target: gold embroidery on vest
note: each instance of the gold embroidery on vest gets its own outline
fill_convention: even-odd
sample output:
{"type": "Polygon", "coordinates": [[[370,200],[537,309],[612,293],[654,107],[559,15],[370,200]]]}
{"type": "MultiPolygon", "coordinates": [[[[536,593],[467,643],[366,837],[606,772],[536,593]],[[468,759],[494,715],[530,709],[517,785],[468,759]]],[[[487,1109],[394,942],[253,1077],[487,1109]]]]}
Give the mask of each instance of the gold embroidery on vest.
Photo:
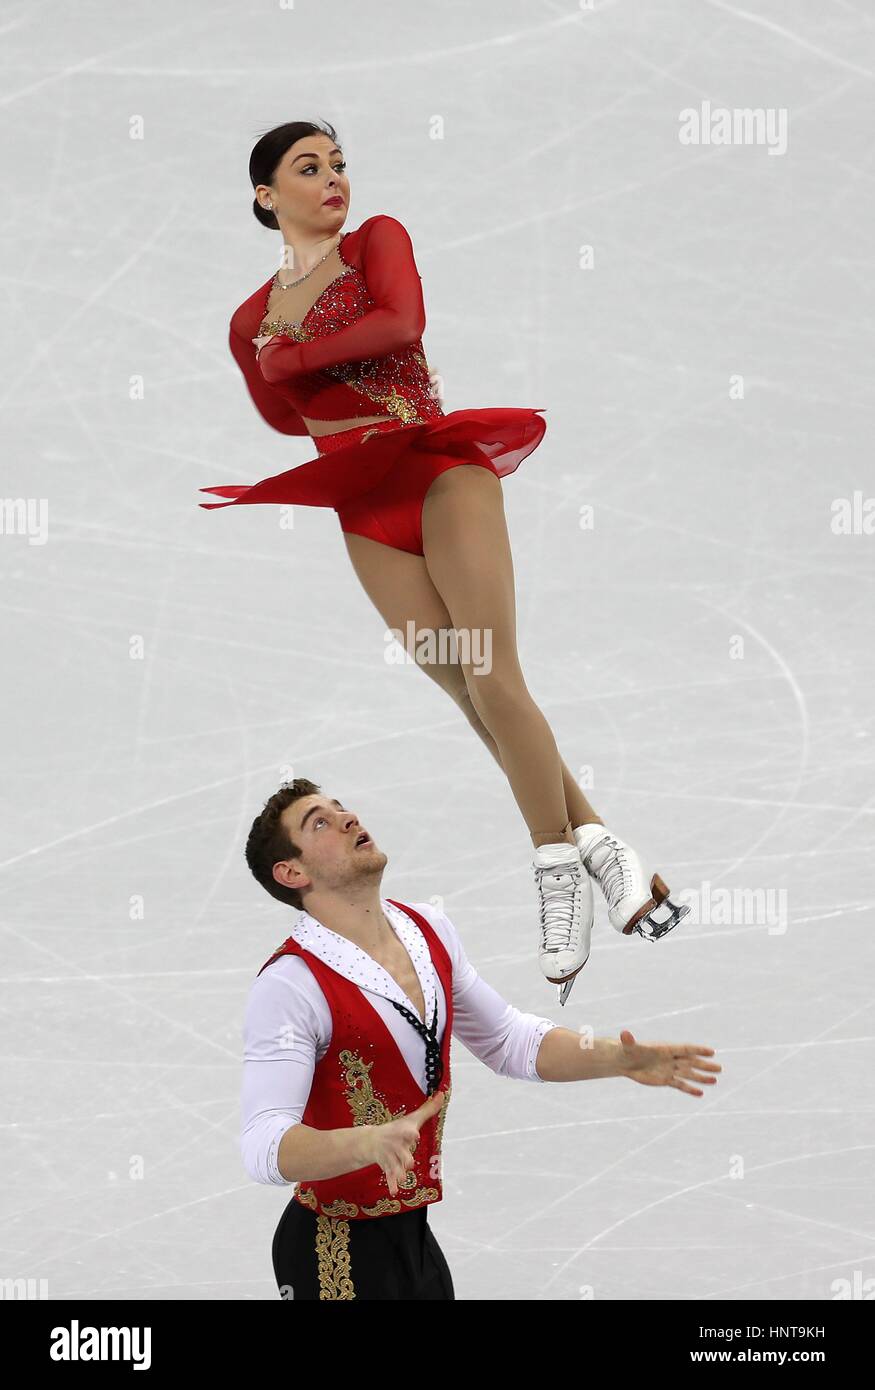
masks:
{"type": "Polygon", "coordinates": [[[298,1188],[295,1194],[300,1202],[309,1208],[330,1218],[347,1217],[354,1217],[358,1215],[358,1206],[340,1197],[336,1198],[329,1204],[321,1204],[315,1193],[312,1189],[298,1188]]]}
{"type": "Polygon", "coordinates": [[[351,1231],[347,1220],[335,1220],[323,1215],[318,1215],[315,1243],[320,1291],[320,1300],[353,1300],[355,1296],[354,1284],[350,1276],[349,1236],[351,1231]]]}
{"type": "MultiPolygon", "coordinates": [[[[391,1112],[381,1097],[374,1091],[370,1075],[374,1063],[364,1061],[360,1055],[345,1049],[339,1053],[339,1060],[344,1071],[347,1085],[346,1098],[352,1112],[354,1125],[385,1124],[406,1114],[403,1106],[396,1112],[391,1112]]],[[[418,1178],[415,1170],[408,1170],[398,1184],[399,1189],[409,1191],[417,1186],[418,1178]]],[[[328,1208],[323,1209],[331,1214],[336,1214],[328,1208]]],[[[386,1176],[383,1172],[382,1181],[386,1182],[386,1176]]],[[[418,1139],[413,1146],[415,1152],[418,1139]]]]}
{"type": "Polygon", "coordinates": [[[408,1207],[413,1207],[421,1205],[426,1202],[431,1201],[438,1200],[439,1194],[436,1188],[430,1187],[426,1188],[418,1188],[416,1192],[409,1198],[402,1198],[403,1204],[408,1207]]]}
{"type": "Polygon", "coordinates": [[[389,1110],[382,1098],[375,1093],[370,1076],[374,1062],[366,1063],[359,1054],[344,1049],[339,1055],[341,1066],[345,1073],[344,1077],[347,1087],[346,1098],[352,1112],[354,1126],[387,1123],[405,1114],[403,1107],[394,1114],[389,1110]]]}
{"type": "Polygon", "coordinates": [[[357,1217],[358,1213],[358,1206],[340,1197],[338,1197],[328,1204],[322,1203],[321,1210],[322,1215],[331,1218],[357,1217]]]}
{"type": "Polygon", "coordinates": [[[438,1114],[438,1118],[435,1137],[435,1152],[440,1153],[441,1149],[443,1130],[450,1097],[451,1091],[451,1085],[447,1085],[444,1101],[441,1109],[438,1114]]]}
{"type": "Polygon", "coordinates": [[[361,1209],[362,1213],[368,1216],[382,1216],[386,1214],[398,1214],[401,1210],[401,1204],[397,1200],[390,1198],[381,1198],[373,1205],[368,1207],[364,1206],[361,1209]]]}
{"type": "Polygon", "coordinates": [[[444,1099],[441,1109],[438,1113],[435,1131],[435,1140],[429,1168],[429,1177],[438,1180],[442,1179],[442,1147],[443,1131],[452,1087],[448,1085],[444,1093],[444,1099]]]}

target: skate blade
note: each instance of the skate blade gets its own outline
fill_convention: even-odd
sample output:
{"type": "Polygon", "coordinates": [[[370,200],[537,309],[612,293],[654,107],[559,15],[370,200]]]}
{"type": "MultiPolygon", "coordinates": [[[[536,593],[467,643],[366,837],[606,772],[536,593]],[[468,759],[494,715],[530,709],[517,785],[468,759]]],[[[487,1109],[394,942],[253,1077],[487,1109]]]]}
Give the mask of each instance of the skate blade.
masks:
{"type": "Polygon", "coordinates": [[[568,979],[562,984],[558,986],[558,1002],[563,1008],[569,996],[574,983],[577,978],[577,974],[568,979]]]}
{"type": "Polygon", "coordinates": [[[564,1007],[570,994],[573,985],[589,959],[589,954],[586,959],[576,972],[561,979],[546,977],[549,983],[557,985],[558,989],[558,1000],[560,1005],[564,1007]]]}
{"type": "Polygon", "coordinates": [[[622,935],[630,935],[636,932],[646,939],[655,940],[673,928],[690,910],[688,904],[680,907],[672,903],[669,897],[669,889],[659,874],[653,873],[651,880],[651,901],[646,904],[619,930],[622,935]],[[673,920],[667,919],[662,922],[656,921],[653,916],[654,910],[663,906],[673,915],[673,920]],[[642,923],[649,924],[642,928],[642,923]]]}
{"type": "Polygon", "coordinates": [[[669,911],[669,915],[663,920],[659,921],[655,918],[653,909],[640,918],[633,929],[645,940],[656,941],[675,928],[689,913],[691,909],[689,904],[675,905],[667,896],[660,905],[669,911]]]}

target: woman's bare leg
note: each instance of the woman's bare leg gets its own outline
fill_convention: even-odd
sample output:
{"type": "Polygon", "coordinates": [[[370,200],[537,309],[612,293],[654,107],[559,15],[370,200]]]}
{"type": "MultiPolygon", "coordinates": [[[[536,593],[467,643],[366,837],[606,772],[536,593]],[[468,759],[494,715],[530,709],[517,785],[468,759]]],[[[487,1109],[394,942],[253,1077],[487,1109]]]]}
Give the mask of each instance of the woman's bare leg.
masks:
{"type": "MultiPolygon", "coordinates": [[[[370,539],[346,533],[344,539],[354,569],[365,591],[388,627],[405,635],[408,621],[414,623],[414,630],[439,631],[453,629],[452,619],[428,572],[425,561],[422,557],[388,547],[370,539]]],[[[458,663],[422,663],[419,667],[455,701],[498,765],[506,772],[496,741],[485,726],[472,700],[464,671],[458,663]]],[[[576,826],[599,821],[599,817],[584,795],[569,768],[560,761],[565,807],[564,821],[576,826]]],[[[475,682],[483,677],[471,676],[475,682]]]]}
{"type": "Polygon", "coordinates": [[[558,750],[548,723],[527,688],[518,660],[513,567],[505,519],[501,481],[491,471],[476,464],[455,466],[434,480],[424,500],[422,519],[424,557],[430,577],[445,604],[455,629],[470,634],[491,634],[491,667],[478,672],[472,663],[462,663],[473,705],[496,743],[513,792],[536,845],[565,839],[573,842],[558,750]]]}

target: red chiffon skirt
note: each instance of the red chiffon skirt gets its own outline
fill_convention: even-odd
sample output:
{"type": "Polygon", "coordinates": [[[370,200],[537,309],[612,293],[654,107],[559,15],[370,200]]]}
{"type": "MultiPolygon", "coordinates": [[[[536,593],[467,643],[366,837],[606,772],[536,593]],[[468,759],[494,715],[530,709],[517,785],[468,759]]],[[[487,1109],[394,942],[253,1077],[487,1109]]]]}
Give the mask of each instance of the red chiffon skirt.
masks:
{"type": "Polygon", "coordinates": [[[426,423],[407,425],[396,419],[356,427],[330,435],[313,437],[319,457],[251,485],[212,486],[201,490],[230,500],[199,505],[206,508],[259,503],[288,504],[334,508],[343,528],[422,555],[420,525],[421,505],[430,482],[445,470],[462,463],[479,463],[500,477],[510,475],[539,444],[547,428],[542,408],[490,408],[456,411],[426,423]]]}

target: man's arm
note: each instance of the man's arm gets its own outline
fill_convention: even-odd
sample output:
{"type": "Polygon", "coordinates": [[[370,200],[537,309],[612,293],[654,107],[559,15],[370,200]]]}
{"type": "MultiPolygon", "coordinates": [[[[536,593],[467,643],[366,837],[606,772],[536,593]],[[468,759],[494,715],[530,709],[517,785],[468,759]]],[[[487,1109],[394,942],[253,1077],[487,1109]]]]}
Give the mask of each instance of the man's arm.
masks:
{"type": "Polygon", "coordinates": [[[646,1085],[669,1086],[693,1095],[704,1095],[696,1083],[715,1084],[721,1066],[708,1060],[715,1051],[705,1045],[663,1043],[639,1044],[628,1029],[622,1030],[618,1039],[592,1037],[562,1027],[536,1015],[525,1014],[513,1007],[479,976],[467,958],[455,928],[445,914],[429,904],[417,904],[449,949],[453,965],[454,1034],[498,1075],[547,1082],[578,1081],[618,1076],[646,1085]]]}
{"type": "Polygon", "coordinates": [[[287,1182],[314,1181],[336,1177],[371,1165],[375,1161],[370,1155],[370,1126],[358,1126],[324,1131],[299,1123],[291,1126],[283,1135],[278,1149],[277,1164],[280,1174],[287,1182]]]}
{"type": "Polygon", "coordinates": [[[538,1073],[542,1080],[555,1082],[576,1081],[628,1075],[619,1039],[595,1038],[587,1040],[584,1035],[557,1025],[544,1036],[539,1047],[536,1064],[538,1073]]]}
{"type": "Polygon", "coordinates": [[[377,1164],[386,1175],[390,1192],[395,1196],[398,1183],[413,1165],[411,1153],[421,1126],[446,1103],[442,1090],[427,1099],[416,1111],[386,1123],[321,1130],[302,1122],[310,1093],[317,1055],[323,1054],[331,1031],[331,1015],[326,1000],[303,963],[286,957],[259,976],[251,988],[243,1026],[244,1050],[241,1150],[245,1168],[254,1181],[278,1185],[328,1179],[377,1164]]]}
{"type": "Polygon", "coordinates": [[[256,1181],[275,1185],[331,1177],[370,1165],[366,1126],[321,1131],[303,1123],[302,1116],[308,1102],[317,1055],[330,1033],[330,1011],[305,966],[286,957],[254,980],[244,1020],[244,1057],[241,1102],[241,1152],[247,1172],[256,1181]]]}
{"type": "MultiPolygon", "coordinates": [[[[715,1085],[722,1065],[708,1060],[715,1055],[714,1049],[701,1044],[657,1043],[638,1043],[629,1029],[622,1029],[618,1040],[587,1038],[564,1029],[557,1029],[554,1045],[546,1051],[543,1064],[552,1073],[544,1078],[556,1081],[580,1080],[613,1075],[624,1076],[642,1085],[670,1087],[692,1095],[703,1096],[700,1085],[715,1085]]],[[[549,1041],[546,1036],[541,1047],[549,1041]]]]}

